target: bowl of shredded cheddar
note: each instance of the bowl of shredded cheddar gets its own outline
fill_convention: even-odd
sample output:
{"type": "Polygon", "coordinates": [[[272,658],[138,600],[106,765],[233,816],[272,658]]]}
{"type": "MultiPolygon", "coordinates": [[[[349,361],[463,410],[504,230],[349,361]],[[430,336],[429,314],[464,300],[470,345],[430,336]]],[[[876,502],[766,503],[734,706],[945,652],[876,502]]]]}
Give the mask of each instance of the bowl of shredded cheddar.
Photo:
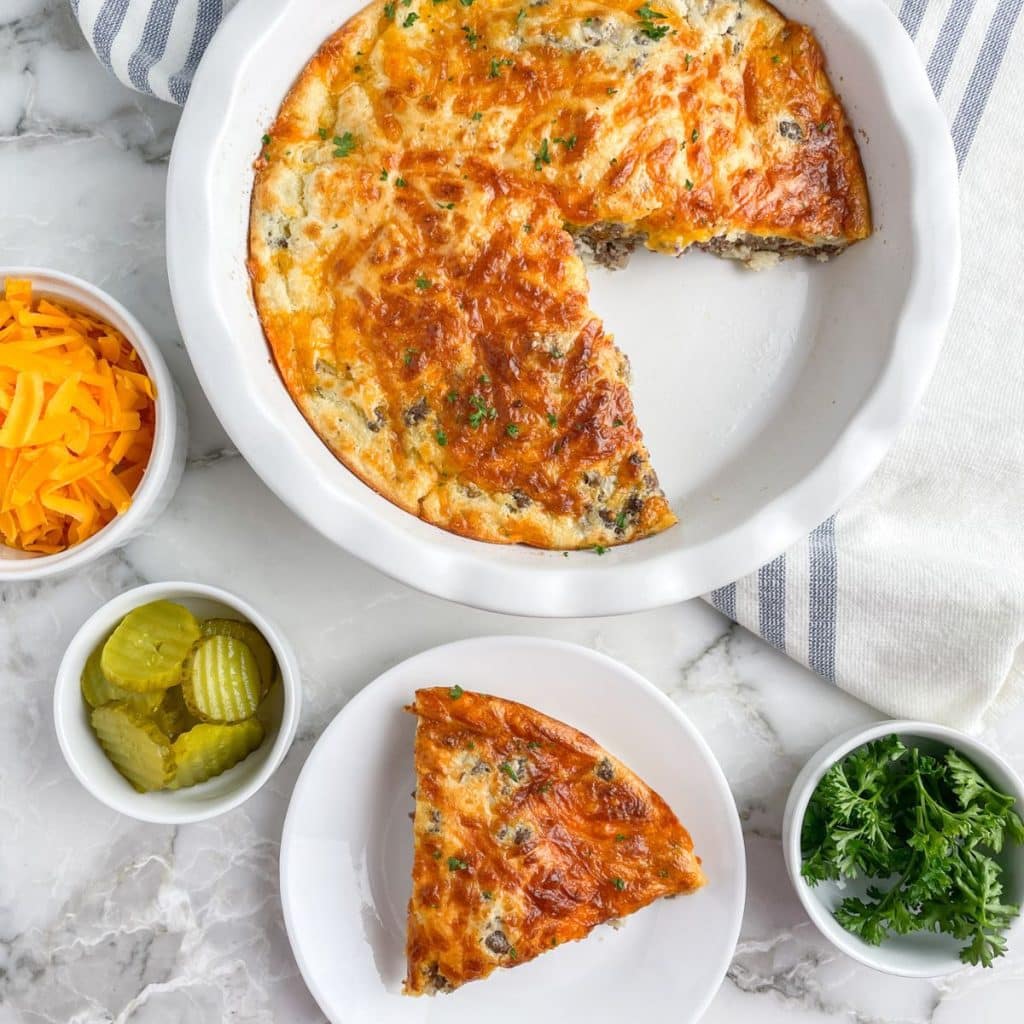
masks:
{"type": "Polygon", "coordinates": [[[69,570],[120,546],[156,518],[170,500],[184,468],[186,425],[182,401],[156,344],[138,321],[116,300],[83,280],[40,268],[0,268],[0,580],[34,579],[69,570]]]}

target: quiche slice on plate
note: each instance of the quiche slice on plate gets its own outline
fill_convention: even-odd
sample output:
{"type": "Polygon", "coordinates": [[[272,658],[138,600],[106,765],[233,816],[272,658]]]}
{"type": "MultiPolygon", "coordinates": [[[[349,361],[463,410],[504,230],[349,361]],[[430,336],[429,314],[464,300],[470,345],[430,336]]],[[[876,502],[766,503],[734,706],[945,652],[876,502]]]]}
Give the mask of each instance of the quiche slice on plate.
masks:
{"type": "Polygon", "coordinates": [[[706,882],[690,836],[661,796],[588,736],[525,705],[456,687],[419,689],[409,710],[419,716],[415,748],[416,796],[412,893],[408,910],[406,994],[445,993],[503,967],[516,967],[563,943],[585,937],[596,925],[625,917],[657,899],[695,891],[706,882]]]}

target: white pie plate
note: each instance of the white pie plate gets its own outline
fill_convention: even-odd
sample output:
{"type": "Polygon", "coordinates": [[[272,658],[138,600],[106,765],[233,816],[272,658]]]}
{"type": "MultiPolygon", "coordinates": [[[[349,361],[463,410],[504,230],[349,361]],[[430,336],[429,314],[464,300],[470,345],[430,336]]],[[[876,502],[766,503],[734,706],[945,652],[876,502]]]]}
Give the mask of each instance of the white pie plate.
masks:
{"type": "Polygon", "coordinates": [[[284,825],[281,849],[281,896],[288,934],[301,972],[325,1015],[335,1024],[479,1024],[513,1024],[584,1020],[592,1024],[620,1024],[633,1018],[639,1005],[648,1024],[683,1024],[698,1019],[722,981],[737,941],[745,894],[745,859],[738,815],[725,778],[703,739],[676,706],[637,673],[608,657],[575,645],[528,637],[490,637],[463,641],[429,650],[390,669],[354,697],[322,734],[298,778],[284,825]],[[402,711],[418,687],[442,684],[470,688],[527,703],[590,734],[659,792],[689,829],[708,876],[708,885],[694,895],[656,902],[626,919],[618,930],[602,925],[584,940],[562,946],[512,970],[501,970],[448,996],[413,998],[403,996],[405,917],[411,887],[414,717],[402,711]]]}
{"type": "Polygon", "coordinates": [[[168,264],[175,309],[198,377],[226,430],[255,470],[286,503],[330,539],[398,579],[450,599],[505,612],[544,615],[606,614],[637,610],[696,596],[755,569],[814,528],[870,476],[922,395],[941,347],[955,294],[960,252],[956,168],[948,132],[912,43],[882,0],[779,0],[781,10],[815,29],[857,134],[867,171],[876,227],[874,236],[825,266],[801,259],[758,274],[699,253],[673,259],[639,252],[625,271],[591,273],[593,302],[632,361],[637,412],[665,491],[683,522],[660,536],[595,557],[485,544],[450,534],[404,513],[364,485],[330,454],[301,416],[276,375],[255,311],[245,266],[252,165],[264,134],[293,79],[324,38],[363,5],[359,0],[242,0],[219,29],[197,73],[175,142],[168,181],[168,264]]]}

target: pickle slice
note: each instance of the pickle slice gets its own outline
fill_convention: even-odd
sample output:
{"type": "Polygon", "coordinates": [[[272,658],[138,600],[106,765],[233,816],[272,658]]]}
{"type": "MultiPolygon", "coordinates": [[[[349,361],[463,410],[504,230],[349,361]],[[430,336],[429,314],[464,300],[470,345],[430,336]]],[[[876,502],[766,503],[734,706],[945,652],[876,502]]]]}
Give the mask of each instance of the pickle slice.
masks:
{"type": "Polygon", "coordinates": [[[203,621],[201,625],[203,636],[220,635],[233,637],[246,643],[254,654],[259,670],[261,685],[261,695],[265,696],[272,684],[276,668],[276,660],[269,644],[260,631],[250,623],[231,619],[216,618],[203,621]]]}
{"type": "Polygon", "coordinates": [[[169,740],[154,723],[126,702],[111,702],[94,709],[91,714],[92,727],[104,751],[117,770],[141,793],[162,789],[171,781],[174,771],[174,756],[169,740]]]}
{"type": "Polygon", "coordinates": [[[157,601],[138,607],[125,616],[102,648],[101,669],[108,679],[118,685],[134,691],[162,690],[178,682],[183,664],[192,646],[201,635],[199,623],[189,610],[180,605],[166,601],[157,601]]]}
{"type": "Polygon", "coordinates": [[[200,723],[178,737],[173,744],[173,749],[176,766],[170,788],[182,788],[200,783],[220,774],[241,761],[260,745],[264,737],[264,728],[257,719],[248,719],[234,723],[200,723]]]}
{"type": "Polygon", "coordinates": [[[171,740],[175,740],[178,736],[192,728],[197,722],[186,706],[180,686],[173,686],[166,691],[153,717],[156,723],[164,734],[171,740]]]}
{"type": "Polygon", "coordinates": [[[125,701],[143,713],[151,713],[157,708],[164,696],[163,690],[140,693],[125,689],[110,682],[103,673],[100,663],[102,648],[98,647],[88,658],[82,672],[80,681],[83,698],[92,709],[114,701],[125,701]]]}
{"type": "Polygon", "coordinates": [[[251,717],[255,712],[260,702],[260,677],[255,655],[245,642],[229,636],[214,635],[200,639],[192,649],[182,679],[182,693],[189,711],[200,720],[210,722],[235,722],[251,717]]]}

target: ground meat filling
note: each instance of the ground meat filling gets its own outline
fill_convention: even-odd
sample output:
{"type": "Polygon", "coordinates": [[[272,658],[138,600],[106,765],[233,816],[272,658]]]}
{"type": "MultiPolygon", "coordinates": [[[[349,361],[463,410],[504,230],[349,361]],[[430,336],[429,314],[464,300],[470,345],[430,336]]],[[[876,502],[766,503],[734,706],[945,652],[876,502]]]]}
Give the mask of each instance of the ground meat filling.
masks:
{"type": "MultiPolygon", "coordinates": [[[[808,256],[824,262],[846,249],[846,244],[832,242],[815,245],[775,236],[764,237],[748,234],[734,237],[719,236],[699,244],[695,247],[718,257],[739,260],[756,269],[770,262],[801,256],[808,256]]],[[[645,242],[647,235],[620,224],[598,223],[584,227],[566,226],[573,238],[577,252],[586,263],[616,270],[626,267],[633,251],[645,242]]],[[[779,132],[788,138],[795,138],[800,129],[798,125],[783,122],[779,132]]]]}
{"type": "Polygon", "coordinates": [[[612,269],[622,269],[627,265],[630,255],[646,238],[646,234],[633,231],[620,224],[597,223],[584,227],[566,226],[572,236],[577,251],[584,262],[612,269]]]}

